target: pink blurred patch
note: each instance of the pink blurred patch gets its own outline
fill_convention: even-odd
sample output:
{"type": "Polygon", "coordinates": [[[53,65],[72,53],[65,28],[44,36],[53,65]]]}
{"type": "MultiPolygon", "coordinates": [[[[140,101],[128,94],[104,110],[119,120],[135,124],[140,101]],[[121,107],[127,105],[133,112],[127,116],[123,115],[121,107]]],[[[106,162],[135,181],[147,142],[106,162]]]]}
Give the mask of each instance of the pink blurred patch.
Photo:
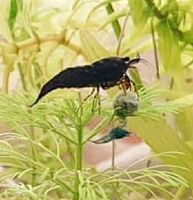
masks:
{"type": "MultiPolygon", "coordinates": [[[[145,144],[139,137],[134,134],[132,134],[128,137],[127,137],[115,141],[115,163],[116,167],[123,168],[127,168],[135,162],[137,163],[137,161],[142,159],[143,161],[140,165],[140,166],[136,164],[136,168],[142,167],[146,167],[146,163],[149,158],[151,154],[151,151],[148,145],[145,144]]],[[[89,165],[94,166],[97,170],[102,171],[111,168],[112,156],[112,142],[107,143],[103,144],[95,144],[91,142],[86,144],[85,148],[84,153],[85,162],[89,165]]],[[[95,118],[88,124],[87,129],[91,130],[102,120],[99,118],[95,118]]],[[[109,127],[105,128],[97,137],[101,137],[101,135],[108,134],[112,128],[110,125],[109,127]]]]}

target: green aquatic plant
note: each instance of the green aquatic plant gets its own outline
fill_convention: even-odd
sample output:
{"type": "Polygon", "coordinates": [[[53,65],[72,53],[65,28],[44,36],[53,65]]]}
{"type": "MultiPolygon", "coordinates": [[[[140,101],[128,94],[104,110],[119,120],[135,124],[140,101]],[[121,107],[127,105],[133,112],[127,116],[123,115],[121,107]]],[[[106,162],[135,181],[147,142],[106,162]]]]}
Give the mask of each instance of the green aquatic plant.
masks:
{"type": "MultiPolygon", "coordinates": [[[[76,99],[66,99],[59,97],[47,102],[41,102],[35,109],[29,109],[27,106],[33,97],[26,94],[10,96],[1,93],[0,98],[0,120],[6,124],[11,130],[1,134],[2,139],[0,143],[1,148],[0,157],[1,164],[7,168],[1,173],[0,181],[3,187],[1,195],[3,199],[10,196],[10,198],[23,199],[27,198],[38,199],[49,199],[53,198],[57,199],[64,198],[85,199],[96,198],[110,199],[110,194],[113,189],[111,183],[119,185],[115,195],[124,198],[134,192],[148,194],[156,196],[156,191],[159,191],[160,195],[173,196],[172,192],[168,192],[168,187],[175,188],[186,187],[186,181],[182,177],[185,173],[190,173],[185,166],[182,168],[180,164],[176,165],[170,164],[171,170],[184,172],[180,176],[176,173],[167,170],[161,171],[151,168],[133,171],[128,171],[116,169],[103,172],[96,172],[94,169],[86,167],[83,161],[83,152],[85,144],[94,138],[95,135],[106,128],[113,113],[111,108],[108,113],[102,102],[101,114],[102,120],[91,132],[86,127],[93,117],[99,114],[97,111],[92,113],[92,101],[83,102],[81,96],[76,99]],[[11,184],[9,180],[15,181],[11,184]],[[64,155],[69,155],[65,158],[64,159],[64,155]]],[[[182,104],[185,108],[190,104],[185,104],[183,100],[179,100],[175,106],[168,108],[168,112],[179,111],[183,109],[182,104]]],[[[148,97],[148,89],[144,96],[141,93],[141,99],[148,97]]],[[[150,95],[148,100],[150,103],[153,90],[154,89],[150,89],[150,95]]],[[[171,156],[173,160],[178,159],[178,154],[171,156]]],[[[141,107],[142,111],[145,107],[141,107]]],[[[156,88],[154,90],[156,95],[156,88]]]]}
{"type": "MultiPolygon", "coordinates": [[[[8,94],[12,93],[13,97],[1,93],[0,100],[0,122],[9,127],[9,132],[2,133],[0,162],[7,167],[1,175],[2,192],[1,199],[60,199],[64,198],[85,199],[110,199],[109,194],[115,188],[114,183],[119,185],[117,196],[123,199],[129,198],[134,199],[132,195],[137,195],[136,199],[146,198],[151,192],[151,196],[160,196],[165,199],[182,199],[189,195],[188,190],[192,190],[193,179],[192,174],[192,148],[193,140],[192,133],[193,129],[192,122],[192,57],[193,53],[192,44],[193,9],[191,0],[167,0],[163,1],[155,0],[111,0],[97,1],[77,0],[69,2],[64,1],[60,4],[44,7],[41,0],[1,0],[0,5],[0,55],[4,65],[0,68],[3,79],[1,90],[8,94]],[[148,67],[140,67],[144,72],[131,70],[129,72],[136,84],[139,91],[139,102],[134,106],[119,106],[116,113],[128,122],[129,131],[135,132],[151,147],[153,152],[159,155],[165,152],[177,152],[175,156],[161,157],[163,161],[173,172],[167,170],[162,173],[157,170],[152,173],[142,170],[143,176],[135,182],[135,177],[129,176],[129,180],[124,178],[123,171],[120,170],[120,176],[112,175],[113,171],[100,173],[90,169],[86,169],[82,162],[82,154],[85,144],[96,135],[108,124],[113,115],[111,97],[117,95],[118,90],[108,91],[108,100],[102,98],[101,123],[91,131],[86,130],[86,125],[94,115],[99,114],[90,112],[92,108],[90,101],[83,103],[81,99],[75,98],[78,94],[73,90],[66,92],[64,100],[62,92],[55,93],[33,110],[26,108],[33,100],[43,84],[60,71],[70,66],[90,63],[96,60],[114,55],[134,57],[138,51],[143,59],[146,55],[149,62],[148,67]],[[17,86],[12,89],[12,81],[16,79],[15,73],[19,80],[17,86]],[[25,95],[16,96],[16,89],[22,90],[25,95]],[[149,60],[149,55],[153,54],[155,65],[149,60]],[[173,192],[173,197],[167,195],[166,189],[173,192]],[[151,87],[143,87],[146,78],[148,83],[151,87]],[[127,117],[130,111],[128,108],[132,108],[133,116],[127,117]],[[160,177],[164,183],[162,188],[159,183],[160,177]],[[64,162],[62,155],[68,155],[64,162]],[[153,78],[145,75],[147,71],[153,78]],[[151,86],[157,84],[159,89],[151,86]],[[7,180],[15,180],[16,182],[7,182],[7,180]],[[183,183],[187,182],[189,189],[183,183]],[[32,99],[29,93],[34,95],[32,99]],[[54,100],[56,96],[61,97],[54,100]]],[[[136,177],[140,178],[138,173],[136,177]]]]}

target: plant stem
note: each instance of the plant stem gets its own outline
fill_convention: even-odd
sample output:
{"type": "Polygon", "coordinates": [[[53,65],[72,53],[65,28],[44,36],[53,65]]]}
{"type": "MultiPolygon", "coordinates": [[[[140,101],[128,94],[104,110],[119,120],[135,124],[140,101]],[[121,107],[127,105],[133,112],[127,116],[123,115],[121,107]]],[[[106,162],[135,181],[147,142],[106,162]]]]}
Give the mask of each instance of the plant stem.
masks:
{"type": "Polygon", "coordinates": [[[172,77],[170,83],[169,89],[172,90],[174,85],[174,77],[172,77]]]}
{"type": "Polygon", "coordinates": [[[65,40],[65,38],[63,36],[54,34],[54,35],[45,36],[43,37],[39,37],[38,41],[36,38],[29,39],[25,41],[18,43],[16,45],[18,49],[18,50],[22,50],[23,49],[28,48],[35,45],[39,45],[43,43],[50,42],[57,42],[59,44],[64,45],[71,49],[79,54],[85,55],[83,54],[85,53],[83,53],[81,48],[75,44],[71,42],[68,41],[70,40],[65,40]]]}
{"type": "Polygon", "coordinates": [[[83,133],[82,118],[83,110],[81,97],[79,92],[80,106],[80,112],[78,118],[79,123],[77,129],[77,146],[76,159],[75,168],[76,172],[75,183],[75,192],[73,198],[73,200],[79,200],[80,195],[79,194],[79,183],[80,185],[79,176],[79,172],[82,172],[82,168],[83,152],[83,133]]]}
{"type": "MultiPolygon", "coordinates": [[[[112,174],[115,173],[113,172],[115,168],[115,153],[116,145],[115,140],[112,140],[112,166],[111,164],[112,174]]],[[[113,185],[113,191],[111,195],[111,200],[116,200],[116,196],[115,198],[116,194],[116,190],[119,185],[116,183],[114,184],[113,185]]]]}
{"type": "Polygon", "coordinates": [[[22,67],[21,63],[18,63],[18,70],[20,75],[22,86],[24,91],[27,91],[27,87],[25,82],[25,78],[23,77],[25,77],[22,67]]]}
{"type": "Polygon", "coordinates": [[[112,140],[112,164],[111,167],[113,171],[115,167],[115,146],[116,148],[115,140],[112,140]]]}
{"type": "Polygon", "coordinates": [[[9,66],[5,67],[5,69],[3,75],[3,91],[7,94],[8,94],[9,88],[9,79],[10,73],[8,69],[6,68],[9,66]]]}
{"type": "Polygon", "coordinates": [[[76,157],[77,155],[76,159],[77,163],[76,161],[76,170],[82,171],[82,154],[83,150],[82,139],[82,129],[80,128],[78,132],[78,139],[77,150],[76,154],[77,152],[76,157]]]}
{"type": "MultiPolygon", "coordinates": [[[[112,26],[116,36],[118,39],[120,37],[121,29],[121,27],[118,20],[116,20],[112,22],[112,26]]],[[[114,12],[114,9],[111,3],[108,3],[106,7],[107,13],[110,14],[114,12]]]]}
{"type": "MultiPolygon", "coordinates": [[[[37,154],[36,149],[33,143],[33,142],[30,141],[31,149],[31,156],[34,161],[37,161],[37,154]]],[[[36,176],[36,165],[35,167],[33,163],[32,169],[33,167],[32,180],[32,186],[35,186],[36,176]]],[[[35,135],[34,128],[33,126],[29,126],[30,132],[31,133],[30,138],[32,141],[35,141],[35,135]]],[[[31,112],[33,111],[29,110],[30,114],[31,114],[31,112]]]]}
{"type": "Polygon", "coordinates": [[[121,47],[122,39],[123,41],[124,34],[126,27],[127,22],[130,15],[130,14],[129,12],[126,16],[126,17],[123,24],[119,38],[116,52],[117,56],[119,56],[121,47]]]}
{"type": "Polygon", "coordinates": [[[82,136],[82,128],[80,128],[78,132],[78,141],[77,145],[76,160],[76,164],[75,168],[76,170],[75,185],[75,194],[74,192],[73,200],[79,200],[79,184],[80,184],[78,172],[82,172],[82,163],[83,151],[82,136]]]}
{"type": "Polygon", "coordinates": [[[185,193],[187,189],[185,186],[183,186],[179,188],[176,193],[173,199],[174,200],[178,200],[182,199],[182,198],[185,193]]]}
{"type": "MultiPolygon", "coordinates": [[[[32,159],[35,161],[37,161],[37,156],[35,148],[33,144],[31,144],[31,149],[32,159]]],[[[36,180],[36,168],[34,165],[33,167],[32,182],[32,186],[35,186],[36,180]]],[[[32,127],[31,126],[32,133],[32,137],[33,141],[35,138],[34,132],[34,128],[32,127]]]]}
{"type": "Polygon", "coordinates": [[[157,79],[160,79],[159,66],[158,58],[157,47],[156,43],[155,34],[153,23],[153,19],[152,17],[151,24],[151,32],[153,45],[154,53],[155,62],[156,66],[156,73],[157,79]]]}

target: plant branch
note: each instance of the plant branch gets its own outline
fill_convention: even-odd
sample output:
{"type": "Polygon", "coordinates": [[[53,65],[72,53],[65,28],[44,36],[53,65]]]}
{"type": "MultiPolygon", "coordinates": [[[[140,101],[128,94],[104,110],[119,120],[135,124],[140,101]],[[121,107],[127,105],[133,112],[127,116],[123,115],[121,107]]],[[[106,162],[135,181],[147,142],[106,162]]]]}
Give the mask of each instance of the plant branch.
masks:
{"type": "MultiPolygon", "coordinates": [[[[37,155],[36,148],[35,148],[33,143],[32,143],[30,139],[31,151],[31,155],[33,160],[37,162],[38,160],[37,159],[37,155]]],[[[32,168],[33,168],[32,179],[32,186],[35,186],[36,176],[36,168],[33,163],[32,168]]],[[[35,136],[34,127],[32,126],[28,127],[30,128],[31,136],[31,138],[34,142],[35,140],[35,136]]]]}
{"type": "Polygon", "coordinates": [[[77,147],[75,168],[76,172],[75,183],[74,188],[75,186],[75,192],[73,198],[73,200],[79,200],[80,195],[79,194],[79,187],[80,183],[79,178],[79,171],[81,174],[82,170],[83,153],[83,145],[84,147],[83,140],[83,127],[82,122],[83,110],[82,101],[80,93],[79,94],[79,99],[80,105],[79,110],[80,112],[78,118],[77,136],[77,147]]]}
{"type": "Polygon", "coordinates": [[[24,91],[28,91],[27,90],[26,82],[24,77],[25,77],[22,67],[21,63],[18,63],[18,71],[20,75],[22,86],[24,91]]]}
{"type": "Polygon", "coordinates": [[[10,73],[8,69],[8,67],[9,66],[5,67],[3,75],[3,91],[7,94],[8,94],[9,88],[9,79],[10,73]]]}
{"type": "Polygon", "coordinates": [[[58,179],[51,179],[51,181],[62,186],[63,186],[72,193],[76,193],[71,189],[71,187],[67,185],[67,184],[63,182],[58,179]]]}
{"type": "MultiPolygon", "coordinates": [[[[118,39],[120,37],[121,29],[121,27],[118,20],[114,20],[112,23],[112,26],[116,36],[118,39]]],[[[111,3],[108,3],[106,7],[107,13],[110,14],[114,12],[114,9],[111,3]]]]}
{"type": "Polygon", "coordinates": [[[77,143],[67,136],[63,134],[56,130],[54,130],[54,132],[62,137],[67,140],[71,143],[75,145],[77,145],[77,143]]]}
{"type": "Polygon", "coordinates": [[[123,26],[121,30],[121,31],[118,42],[116,54],[117,54],[117,57],[120,53],[120,50],[122,41],[124,36],[124,34],[126,27],[127,22],[130,15],[130,12],[129,12],[126,17],[124,21],[123,26]]]}
{"type": "Polygon", "coordinates": [[[184,199],[183,198],[183,197],[186,191],[187,191],[187,187],[183,186],[181,186],[177,191],[173,199],[174,200],[184,199]]]}
{"type": "Polygon", "coordinates": [[[55,35],[51,35],[43,37],[39,37],[37,41],[37,38],[30,39],[23,42],[17,43],[16,44],[16,45],[18,49],[19,50],[20,50],[31,47],[31,46],[38,45],[39,43],[43,44],[42,43],[52,42],[56,42],[60,44],[65,45],[72,50],[78,53],[79,54],[85,55],[84,54],[81,48],[75,44],[64,39],[65,38],[61,35],[59,35],[53,34],[55,35]]]}
{"type": "Polygon", "coordinates": [[[158,55],[156,42],[155,35],[154,27],[153,23],[153,19],[152,17],[151,24],[151,32],[153,45],[154,53],[155,62],[156,66],[156,73],[157,79],[160,79],[159,66],[158,55]]]}

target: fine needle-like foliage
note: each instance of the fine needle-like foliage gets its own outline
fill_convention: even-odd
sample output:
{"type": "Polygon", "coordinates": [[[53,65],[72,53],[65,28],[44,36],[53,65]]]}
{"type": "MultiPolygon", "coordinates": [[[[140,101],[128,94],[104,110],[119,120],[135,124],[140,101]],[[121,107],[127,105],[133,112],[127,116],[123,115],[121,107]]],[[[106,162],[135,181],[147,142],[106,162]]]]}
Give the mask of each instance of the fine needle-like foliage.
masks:
{"type": "MultiPolygon", "coordinates": [[[[0,144],[1,148],[0,157],[0,162],[5,168],[0,177],[2,189],[1,197],[13,199],[57,199],[66,198],[71,199],[74,195],[74,199],[111,199],[112,192],[115,197],[123,199],[132,193],[136,193],[145,199],[146,194],[156,198],[163,195],[169,198],[174,194],[167,188],[178,188],[182,186],[186,187],[186,181],[180,176],[172,172],[162,168],[164,165],[159,167],[161,171],[154,167],[140,170],[130,171],[118,169],[113,171],[97,172],[93,169],[83,167],[83,162],[82,155],[85,142],[89,142],[87,138],[91,139],[96,135],[88,131],[86,126],[94,116],[98,115],[98,111],[91,113],[92,101],[82,102],[81,96],[78,100],[58,98],[51,102],[41,102],[34,110],[27,107],[32,98],[25,95],[15,95],[12,97],[2,94],[0,98],[0,120],[7,124],[12,131],[7,133],[2,133],[0,144]]],[[[109,112],[103,112],[102,109],[100,115],[103,119],[93,131],[97,133],[106,128],[110,120],[109,112]]],[[[185,173],[187,169],[179,166],[171,165],[170,168],[178,168],[185,173]]],[[[148,98],[148,90],[144,97],[148,98]]],[[[172,113],[172,109],[167,111],[172,113]]],[[[174,154],[172,157],[178,156],[174,154]]],[[[168,169],[169,166],[165,165],[168,169]]],[[[151,92],[149,98],[151,98],[151,92]]]]}

